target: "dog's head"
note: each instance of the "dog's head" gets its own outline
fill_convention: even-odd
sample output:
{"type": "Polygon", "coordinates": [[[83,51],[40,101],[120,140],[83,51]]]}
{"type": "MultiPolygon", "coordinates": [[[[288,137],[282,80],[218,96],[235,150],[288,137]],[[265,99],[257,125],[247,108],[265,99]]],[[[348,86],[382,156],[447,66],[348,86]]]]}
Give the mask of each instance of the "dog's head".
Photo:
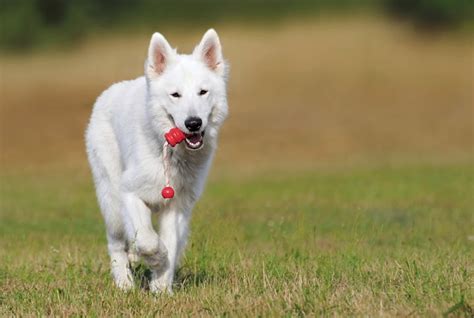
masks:
{"type": "Polygon", "coordinates": [[[207,140],[214,142],[219,128],[225,119],[228,111],[226,95],[226,86],[227,66],[223,58],[221,46],[217,33],[211,28],[204,35],[201,41],[190,55],[182,55],[177,53],[159,32],[152,35],[148,52],[148,58],[145,64],[145,73],[147,80],[149,101],[148,110],[154,129],[162,134],[175,125],[186,134],[186,148],[195,150],[200,149],[207,140]]]}

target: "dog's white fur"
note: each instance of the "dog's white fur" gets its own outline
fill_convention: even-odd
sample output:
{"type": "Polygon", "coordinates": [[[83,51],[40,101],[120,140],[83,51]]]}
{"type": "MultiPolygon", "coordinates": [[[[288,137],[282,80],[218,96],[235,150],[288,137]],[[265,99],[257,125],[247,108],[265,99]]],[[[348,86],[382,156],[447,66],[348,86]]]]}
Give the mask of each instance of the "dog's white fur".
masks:
{"type": "Polygon", "coordinates": [[[116,285],[125,290],[134,286],[130,262],[141,256],[153,272],[149,286],[152,292],[171,291],[175,270],[187,240],[189,220],[193,206],[202,193],[217,141],[218,131],[227,115],[226,81],[227,67],[223,58],[220,41],[216,32],[209,29],[191,55],[179,55],[161,34],[156,33],[152,36],[145,65],[145,76],[113,85],[105,91],[96,101],[86,134],[87,153],[94,179],[98,201],[106,224],[109,254],[111,259],[111,269],[116,285]],[[205,130],[203,146],[197,150],[191,150],[183,142],[171,150],[169,156],[170,182],[176,192],[174,199],[164,200],[160,193],[165,184],[162,153],[165,133],[171,128],[176,126],[186,133],[190,133],[183,122],[190,116],[200,117],[203,123],[200,132],[205,130]],[[158,212],[160,223],[159,236],[152,226],[152,212],[158,212]]]}

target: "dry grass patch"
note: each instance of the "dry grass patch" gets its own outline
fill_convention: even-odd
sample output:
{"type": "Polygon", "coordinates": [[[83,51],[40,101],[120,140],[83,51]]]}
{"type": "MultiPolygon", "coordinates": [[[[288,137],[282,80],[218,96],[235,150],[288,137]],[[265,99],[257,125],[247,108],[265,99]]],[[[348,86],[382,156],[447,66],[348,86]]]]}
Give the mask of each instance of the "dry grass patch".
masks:
{"type": "MultiPolygon", "coordinates": [[[[232,70],[229,89],[231,116],[223,131],[217,163],[220,167],[286,165],[288,161],[311,167],[317,162],[349,161],[359,158],[383,159],[392,158],[445,158],[472,157],[473,125],[473,107],[472,48],[470,40],[460,35],[426,37],[401,26],[370,18],[326,19],[300,22],[289,21],[269,26],[217,25],[232,70]]],[[[65,52],[49,53],[33,56],[0,58],[2,72],[0,103],[2,164],[84,162],[83,132],[94,101],[101,91],[114,82],[134,78],[141,74],[149,34],[119,36],[101,35],[80,47],[65,52]]],[[[173,44],[188,51],[199,38],[200,30],[191,31],[162,30],[173,44]]]]}

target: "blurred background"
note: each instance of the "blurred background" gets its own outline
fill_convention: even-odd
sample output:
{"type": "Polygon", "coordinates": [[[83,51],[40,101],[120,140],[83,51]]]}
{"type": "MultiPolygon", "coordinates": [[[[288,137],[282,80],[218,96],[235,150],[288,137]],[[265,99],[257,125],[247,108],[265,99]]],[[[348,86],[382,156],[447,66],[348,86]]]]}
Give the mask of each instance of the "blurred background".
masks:
{"type": "Polygon", "coordinates": [[[154,31],[162,32],[178,51],[189,53],[207,29],[213,26],[220,35],[225,55],[231,66],[229,89],[230,118],[223,129],[213,175],[224,174],[324,169],[343,166],[393,164],[412,162],[470,162],[473,155],[473,2],[469,0],[330,0],[300,1],[264,0],[227,1],[207,0],[202,1],[24,0],[0,0],[0,130],[1,168],[3,172],[63,168],[88,173],[83,138],[85,128],[96,97],[112,83],[141,76],[149,38],[154,31]]]}

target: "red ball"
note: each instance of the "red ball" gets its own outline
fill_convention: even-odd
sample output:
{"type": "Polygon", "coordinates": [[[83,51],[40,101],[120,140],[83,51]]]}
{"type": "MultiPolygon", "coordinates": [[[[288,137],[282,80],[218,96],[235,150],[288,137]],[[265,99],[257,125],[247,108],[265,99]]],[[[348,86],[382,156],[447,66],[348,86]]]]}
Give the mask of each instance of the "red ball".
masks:
{"type": "Polygon", "coordinates": [[[168,199],[170,199],[174,197],[174,189],[172,187],[168,186],[163,188],[162,193],[163,198],[168,199]]]}
{"type": "Polygon", "coordinates": [[[184,133],[178,128],[175,127],[175,128],[170,129],[168,133],[165,133],[165,139],[167,140],[168,144],[172,146],[173,147],[177,144],[183,141],[186,137],[184,133]]]}

